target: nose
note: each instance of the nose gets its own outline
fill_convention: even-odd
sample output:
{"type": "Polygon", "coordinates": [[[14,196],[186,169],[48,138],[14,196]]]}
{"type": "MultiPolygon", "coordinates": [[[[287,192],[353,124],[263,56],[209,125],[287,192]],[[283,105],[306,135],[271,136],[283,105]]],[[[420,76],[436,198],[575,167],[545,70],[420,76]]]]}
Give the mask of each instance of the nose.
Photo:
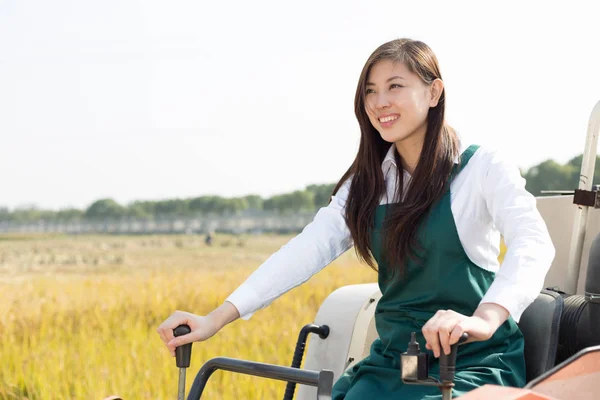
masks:
{"type": "Polygon", "coordinates": [[[388,107],[390,104],[390,102],[386,94],[387,93],[376,93],[374,97],[374,101],[375,101],[374,105],[376,109],[382,109],[388,107]]]}

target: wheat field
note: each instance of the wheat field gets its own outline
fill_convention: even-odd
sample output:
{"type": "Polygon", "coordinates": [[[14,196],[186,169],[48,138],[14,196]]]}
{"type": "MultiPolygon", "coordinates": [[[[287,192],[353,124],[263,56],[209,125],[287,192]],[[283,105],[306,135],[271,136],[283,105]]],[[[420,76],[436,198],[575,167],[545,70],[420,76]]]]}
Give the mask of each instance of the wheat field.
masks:
{"type": "MultiPolygon", "coordinates": [[[[161,342],[156,330],[159,324],[176,309],[205,314],[215,308],[259,265],[292,237],[275,235],[247,236],[216,235],[212,246],[205,245],[202,237],[192,235],[170,236],[112,236],[0,235],[0,338],[0,399],[101,399],[116,394],[124,399],[176,399],[178,374],[175,362],[161,342]]],[[[376,274],[369,267],[359,264],[352,249],[303,285],[289,292],[247,321],[235,321],[207,342],[193,344],[191,367],[187,371],[188,389],[199,368],[211,357],[225,356],[285,365],[290,364],[299,331],[305,324],[311,323],[322,301],[336,288],[346,285],[376,281],[376,274]]],[[[284,382],[218,371],[209,379],[203,399],[281,399],[286,388],[284,382]]]]}

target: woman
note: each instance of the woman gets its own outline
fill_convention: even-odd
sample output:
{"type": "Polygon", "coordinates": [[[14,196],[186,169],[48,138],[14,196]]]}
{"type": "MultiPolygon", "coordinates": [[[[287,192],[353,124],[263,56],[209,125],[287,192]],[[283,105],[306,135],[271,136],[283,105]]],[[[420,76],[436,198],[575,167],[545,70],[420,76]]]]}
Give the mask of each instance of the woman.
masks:
{"type": "Polygon", "coordinates": [[[376,308],[375,319],[379,338],[373,343],[369,356],[349,370],[334,384],[333,398],[351,400],[373,397],[380,399],[436,399],[441,397],[439,388],[403,384],[400,379],[400,354],[405,351],[412,331],[419,332],[417,339],[431,351],[430,374],[435,376],[439,370],[438,359],[442,351],[447,353],[464,331],[469,334],[469,343],[459,347],[454,393],[460,395],[484,384],[523,386],[525,382],[523,338],[516,324],[525,308],[537,297],[554,256],[554,248],[533,196],[527,192],[517,167],[505,161],[495,152],[476,146],[461,147],[456,134],[445,122],[445,92],[436,57],[426,43],[401,38],[381,45],[367,60],[360,77],[355,98],[355,111],[361,130],[361,141],[356,159],[337,185],[329,205],[318,211],[313,222],[256,270],[222,305],[205,317],[176,311],[157,330],[173,355],[175,347],[193,341],[206,340],[227,324],[241,316],[246,319],[284,293],[308,279],[352,246],[361,260],[377,271],[382,296],[376,308]],[[191,334],[173,339],[172,328],[186,322],[192,329],[191,334]],[[508,249],[501,267],[497,263],[501,233],[508,249]]]}

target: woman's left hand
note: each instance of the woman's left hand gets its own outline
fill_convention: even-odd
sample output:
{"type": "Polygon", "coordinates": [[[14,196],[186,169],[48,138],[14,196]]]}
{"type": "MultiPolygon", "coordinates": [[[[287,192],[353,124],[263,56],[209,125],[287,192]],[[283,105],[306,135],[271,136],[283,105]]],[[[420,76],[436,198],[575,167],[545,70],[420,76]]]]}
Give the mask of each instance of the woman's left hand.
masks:
{"type": "Polygon", "coordinates": [[[440,351],[444,351],[446,355],[450,354],[450,346],[458,341],[463,333],[468,333],[469,337],[468,342],[489,340],[497,328],[489,322],[478,316],[468,316],[449,310],[439,310],[423,327],[422,331],[426,341],[426,348],[433,351],[435,358],[440,357],[440,351]]]}

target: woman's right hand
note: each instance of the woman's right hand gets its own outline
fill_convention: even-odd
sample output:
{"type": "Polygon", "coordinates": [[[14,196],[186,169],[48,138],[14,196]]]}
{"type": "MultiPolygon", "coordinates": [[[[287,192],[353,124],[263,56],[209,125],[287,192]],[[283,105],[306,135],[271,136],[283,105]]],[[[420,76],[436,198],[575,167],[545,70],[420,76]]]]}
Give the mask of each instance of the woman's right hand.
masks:
{"type": "Polygon", "coordinates": [[[175,356],[175,348],[188,343],[207,340],[219,331],[221,327],[214,316],[203,316],[195,315],[191,313],[182,311],[175,311],[172,315],[167,318],[157,329],[158,334],[172,355],[175,356]],[[189,325],[191,333],[182,336],[174,337],[173,330],[178,326],[184,324],[189,325]]]}

